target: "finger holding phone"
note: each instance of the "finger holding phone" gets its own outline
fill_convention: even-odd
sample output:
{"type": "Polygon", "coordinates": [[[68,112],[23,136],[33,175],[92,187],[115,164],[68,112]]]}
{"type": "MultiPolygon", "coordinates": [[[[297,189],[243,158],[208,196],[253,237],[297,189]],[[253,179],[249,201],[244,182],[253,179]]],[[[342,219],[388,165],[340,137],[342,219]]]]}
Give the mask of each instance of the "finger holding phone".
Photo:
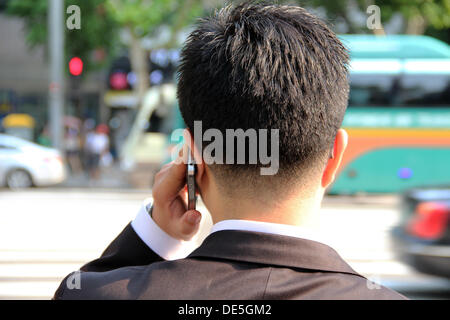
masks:
{"type": "Polygon", "coordinates": [[[189,240],[196,234],[199,228],[201,219],[201,213],[195,209],[196,192],[195,177],[196,170],[192,155],[186,144],[180,152],[179,157],[181,158],[164,165],[155,177],[155,181],[152,192],[153,198],[153,206],[151,216],[158,226],[168,234],[176,239],[189,240]]]}

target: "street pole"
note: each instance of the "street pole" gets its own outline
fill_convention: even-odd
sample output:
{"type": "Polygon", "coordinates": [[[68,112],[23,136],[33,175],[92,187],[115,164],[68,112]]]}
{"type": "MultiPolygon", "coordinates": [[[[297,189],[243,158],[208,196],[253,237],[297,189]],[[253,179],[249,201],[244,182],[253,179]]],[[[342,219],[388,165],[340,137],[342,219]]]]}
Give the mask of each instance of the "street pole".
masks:
{"type": "Polygon", "coordinates": [[[53,147],[62,151],[63,145],[63,124],[64,102],[64,31],[64,10],[63,8],[64,0],[49,0],[48,17],[49,52],[50,62],[49,104],[49,118],[51,139],[53,147]]]}

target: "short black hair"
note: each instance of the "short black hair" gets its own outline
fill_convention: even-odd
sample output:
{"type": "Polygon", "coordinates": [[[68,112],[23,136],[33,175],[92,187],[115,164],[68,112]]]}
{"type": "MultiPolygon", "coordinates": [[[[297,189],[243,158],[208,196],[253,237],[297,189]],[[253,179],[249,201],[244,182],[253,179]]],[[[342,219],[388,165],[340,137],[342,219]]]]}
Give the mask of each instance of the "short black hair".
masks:
{"type": "MultiPolygon", "coordinates": [[[[225,133],[225,129],[279,129],[279,173],[269,181],[280,179],[281,184],[285,184],[287,179],[298,178],[303,170],[319,163],[324,164],[330,153],[336,133],[341,126],[348,99],[348,52],[335,34],[324,22],[301,7],[263,3],[247,2],[236,6],[228,6],[215,12],[211,17],[200,20],[186,42],[181,54],[177,91],[181,113],[188,128],[193,132],[194,121],[201,120],[203,131],[213,127],[225,133]]],[[[227,184],[233,185],[232,181],[238,181],[241,186],[244,178],[256,188],[258,183],[258,165],[226,164],[211,166],[212,173],[224,178],[227,184]]]]}

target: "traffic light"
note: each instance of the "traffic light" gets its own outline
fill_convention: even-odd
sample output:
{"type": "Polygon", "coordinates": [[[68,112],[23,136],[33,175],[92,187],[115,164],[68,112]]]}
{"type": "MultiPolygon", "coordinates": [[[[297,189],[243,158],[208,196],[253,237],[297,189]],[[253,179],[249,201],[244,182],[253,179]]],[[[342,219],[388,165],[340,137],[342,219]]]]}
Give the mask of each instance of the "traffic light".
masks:
{"type": "Polygon", "coordinates": [[[74,76],[78,76],[82,73],[83,69],[83,61],[78,57],[74,57],[70,59],[69,64],[69,70],[70,74],[74,76]]]}

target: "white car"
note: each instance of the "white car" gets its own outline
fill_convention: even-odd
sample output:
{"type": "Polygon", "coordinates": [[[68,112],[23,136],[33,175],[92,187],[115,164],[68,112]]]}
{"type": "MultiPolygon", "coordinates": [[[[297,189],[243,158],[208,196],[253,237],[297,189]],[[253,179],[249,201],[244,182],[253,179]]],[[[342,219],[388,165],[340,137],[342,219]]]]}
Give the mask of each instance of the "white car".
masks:
{"type": "Polygon", "coordinates": [[[5,186],[14,189],[26,188],[33,186],[44,186],[56,184],[63,182],[66,177],[66,170],[62,156],[58,150],[42,146],[26,140],[5,134],[0,134],[0,186],[5,186]]]}

